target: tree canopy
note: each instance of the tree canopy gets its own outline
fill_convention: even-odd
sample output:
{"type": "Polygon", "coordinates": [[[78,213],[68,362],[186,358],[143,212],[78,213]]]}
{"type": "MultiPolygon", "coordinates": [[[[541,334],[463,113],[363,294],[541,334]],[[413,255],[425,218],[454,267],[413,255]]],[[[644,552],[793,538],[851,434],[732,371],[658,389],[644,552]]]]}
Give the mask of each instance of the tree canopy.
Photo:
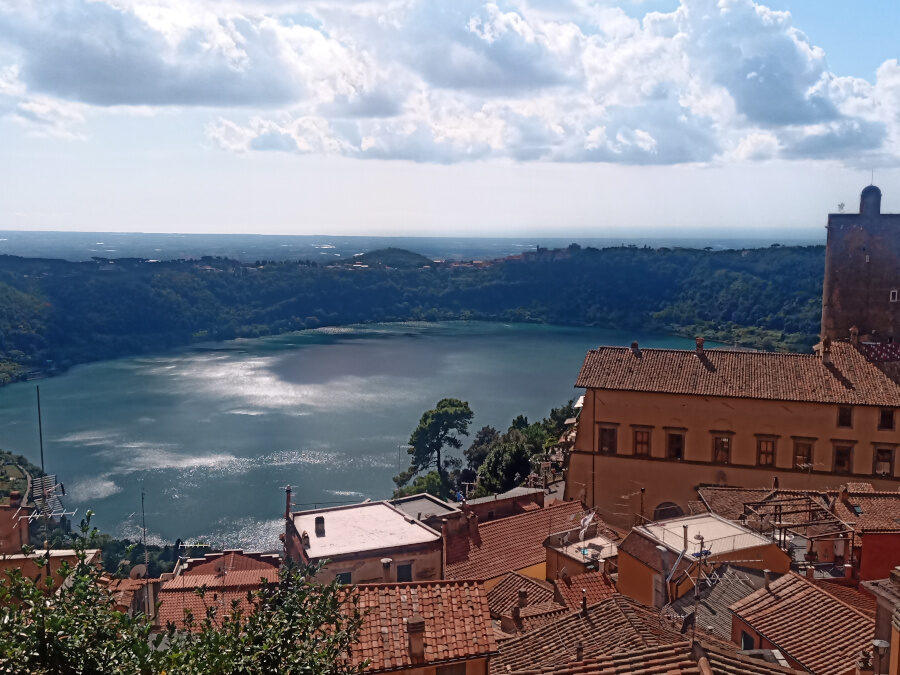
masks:
{"type": "Polygon", "coordinates": [[[412,456],[409,470],[400,474],[394,479],[398,486],[404,485],[417,474],[434,467],[439,476],[445,476],[447,465],[442,460],[442,451],[444,447],[457,449],[463,446],[459,436],[467,436],[473,413],[467,402],[452,398],[444,398],[439,401],[434,408],[423,413],[417,427],[410,435],[408,453],[412,456]]]}

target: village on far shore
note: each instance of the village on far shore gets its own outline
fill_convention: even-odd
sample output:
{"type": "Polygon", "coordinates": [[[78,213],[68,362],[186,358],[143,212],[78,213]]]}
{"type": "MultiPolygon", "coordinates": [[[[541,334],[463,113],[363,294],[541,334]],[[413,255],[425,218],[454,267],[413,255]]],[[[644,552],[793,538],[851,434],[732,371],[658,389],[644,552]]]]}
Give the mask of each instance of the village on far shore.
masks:
{"type": "MultiPolygon", "coordinates": [[[[779,353],[709,347],[700,335],[690,350],[600,346],[588,352],[572,384],[584,392],[557,443],[517,488],[485,497],[447,501],[427,493],[296,512],[290,486],[284,490],[282,549],[258,552],[233,550],[177,558],[173,571],[151,578],[145,566],[135,565],[129,578],[106,578],[120,612],[151,617],[158,628],[196,629],[185,615],[201,615],[210,603],[219,603],[219,622],[235,607],[247,607],[248,592],[275,581],[286,562],[317,566],[318,581],[347,584],[365,615],[353,657],[369,673],[416,675],[505,675],[638,673],[900,675],[900,298],[900,215],[881,214],[881,191],[872,184],[862,190],[859,212],[828,215],[821,338],[811,354],[779,353]]],[[[12,569],[65,584],[60,568],[76,560],[76,551],[49,547],[23,553],[38,525],[66,514],[56,476],[34,476],[10,458],[0,469],[0,572],[12,569]]],[[[99,561],[99,550],[89,550],[88,561],[99,561]]]]}

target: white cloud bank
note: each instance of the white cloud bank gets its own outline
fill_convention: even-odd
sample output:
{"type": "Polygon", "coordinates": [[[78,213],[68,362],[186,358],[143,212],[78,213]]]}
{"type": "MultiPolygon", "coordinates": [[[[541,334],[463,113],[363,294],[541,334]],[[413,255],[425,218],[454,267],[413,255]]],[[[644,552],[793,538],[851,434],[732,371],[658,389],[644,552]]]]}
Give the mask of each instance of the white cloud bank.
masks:
{"type": "Polygon", "coordinates": [[[685,0],[671,13],[649,12],[639,21],[605,2],[425,0],[282,2],[271,0],[0,0],[0,111],[45,134],[76,135],[85,118],[113,107],[197,107],[211,111],[206,135],[217,146],[236,153],[275,151],[448,163],[483,158],[640,164],[837,158],[868,166],[896,165],[900,156],[900,65],[893,59],[880,66],[875,83],[828,72],[824,54],[792,23],[790,15],[747,0],[685,0]]]}

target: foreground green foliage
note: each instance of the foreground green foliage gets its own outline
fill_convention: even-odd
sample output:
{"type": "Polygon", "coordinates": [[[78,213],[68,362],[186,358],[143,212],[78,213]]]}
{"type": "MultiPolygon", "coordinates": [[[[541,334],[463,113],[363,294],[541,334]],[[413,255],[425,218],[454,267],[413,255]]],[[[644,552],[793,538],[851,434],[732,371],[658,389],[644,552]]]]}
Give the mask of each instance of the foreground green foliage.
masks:
{"type": "Polygon", "coordinates": [[[355,601],[347,599],[347,588],[336,584],[320,585],[309,580],[316,570],[283,569],[280,581],[248,594],[251,610],[244,614],[233,604],[227,617],[217,617],[217,603],[211,600],[205,615],[189,619],[190,630],[176,631],[174,625],[155,632],[150,621],[142,615],[131,617],[117,611],[101,577],[101,570],[85,560],[85,545],[97,532],[90,529],[90,513],[71,543],[78,552],[78,563],[59,572],[68,581],[53,593],[53,577],[34,581],[15,569],[0,579],[0,673],[70,674],[103,673],[147,674],[160,673],[192,675],[238,673],[255,674],[290,673],[347,675],[362,672],[362,667],[349,665],[346,655],[359,634],[362,618],[355,601]]]}
{"type": "Polygon", "coordinates": [[[418,265],[423,260],[407,252],[387,251],[373,257],[404,265],[400,268],[378,265],[353,270],[342,264],[324,268],[310,262],[247,264],[219,258],[153,263],[132,259],[73,262],[0,256],[0,384],[22,377],[29,371],[52,372],[76,363],[164,349],[203,340],[253,337],[309,328],[374,321],[478,319],[605,327],[638,331],[666,331],[771,349],[807,350],[815,341],[820,319],[824,247],[783,247],[738,251],[622,247],[601,249],[573,247],[537,252],[480,266],[418,265]]]}

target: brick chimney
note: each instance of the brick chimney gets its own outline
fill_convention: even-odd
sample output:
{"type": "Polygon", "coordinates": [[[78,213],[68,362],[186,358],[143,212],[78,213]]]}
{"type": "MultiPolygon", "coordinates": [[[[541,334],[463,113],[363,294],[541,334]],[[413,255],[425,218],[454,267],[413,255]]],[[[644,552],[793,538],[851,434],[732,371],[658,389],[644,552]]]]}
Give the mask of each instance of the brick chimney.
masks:
{"type": "Polygon", "coordinates": [[[419,615],[412,615],[407,620],[408,646],[411,661],[415,664],[419,664],[424,662],[424,651],[425,645],[424,641],[425,625],[425,619],[419,615]]]}
{"type": "Polygon", "coordinates": [[[518,592],[518,607],[523,608],[527,606],[527,591],[525,588],[521,588],[518,592]]]}
{"type": "Polygon", "coordinates": [[[811,580],[815,578],[815,568],[813,565],[809,565],[806,569],[806,577],[811,580]]]}
{"type": "Polygon", "coordinates": [[[586,589],[582,588],[581,605],[581,610],[587,615],[587,607],[588,605],[587,600],[586,589]]]}
{"type": "Polygon", "coordinates": [[[771,590],[770,589],[771,577],[771,572],[768,568],[763,570],[764,578],[764,586],[767,591],[771,590]]]}
{"type": "Polygon", "coordinates": [[[635,357],[640,358],[641,356],[641,352],[640,350],[638,341],[634,340],[631,344],[631,349],[632,353],[635,357]]]}
{"type": "Polygon", "coordinates": [[[696,355],[701,358],[704,354],[704,343],[705,341],[703,337],[695,337],[696,351],[696,355]]]}
{"type": "Polygon", "coordinates": [[[583,644],[580,640],[579,642],[577,642],[575,647],[576,651],[576,655],[575,662],[582,662],[584,659],[584,651],[583,644]]]}
{"type": "Polygon", "coordinates": [[[392,560],[391,558],[381,558],[383,582],[386,583],[390,583],[392,580],[391,568],[392,560]]]}
{"type": "Polygon", "coordinates": [[[317,537],[325,537],[325,520],[323,515],[315,516],[315,533],[317,537]]]}
{"type": "Polygon", "coordinates": [[[850,340],[851,344],[858,345],[859,343],[859,331],[858,327],[854,325],[850,329],[850,340]]]}
{"type": "Polygon", "coordinates": [[[831,339],[828,337],[824,337],[822,340],[821,354],[822,362],[827,365],[832,363],[831,344],[831,339]]]}

